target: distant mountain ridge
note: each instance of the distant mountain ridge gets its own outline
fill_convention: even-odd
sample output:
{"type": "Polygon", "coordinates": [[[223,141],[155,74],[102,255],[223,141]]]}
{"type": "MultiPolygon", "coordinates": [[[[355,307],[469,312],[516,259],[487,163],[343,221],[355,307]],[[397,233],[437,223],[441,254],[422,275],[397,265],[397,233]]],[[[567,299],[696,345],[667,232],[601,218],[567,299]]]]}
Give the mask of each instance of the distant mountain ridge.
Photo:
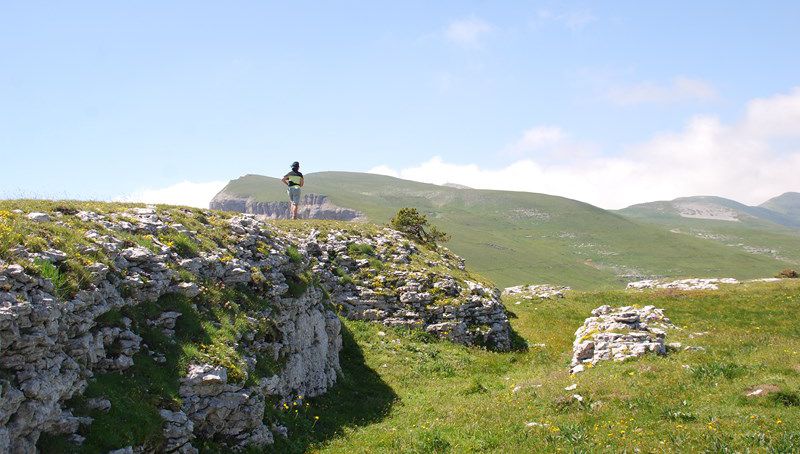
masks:
{"type": "Polygon", "coordinates": [[[799,223],[800,223],[800,193],[796,192],[787,192],[779,196],[768,200],[759,206],[781,214],[799,223]]]}
{"type": "Polygon", "coordinates": [[[678,198],[670,201],[660,201],[637,204],[618,211],[624,215],[644,219],[652,218],[659,219],[674,217],[701,219],[735,222],[753,222],[757,220],[792,228],[800,228],[800,193],[787,193],[770,200],[759,206],[749,206],[730,199],[713,196],[699,196],[678,198]]]}
{"type": "MultiPolygon", "coordinates": [[[[476,189],[428,184],[381,175],[351,172],[320,172],[307,174],[303,195],[324,195],[327,204],[362,214],[371,222],[386,223],[402,207],[416,207],[439,227],[453,236],[447,246],[467,260],[471,267],[503,287],[531,283],[570,285],[574,288],[620,287],[629,281],[652,277],[733,277],[742,279],[772,276],[780,270],[800,264],[800,230],[777,223],[786,221],[787,216],[762,207],[750,207],[722,198],[684,198],[684,211],[696,218],[682,217],[668,201],[617,211],[609,211],[578,201],[551,195],[521,192],[476,189]],[[720,212],[727,221],[714,220],[720,212]]],[[[258,213],[258,208],[287,202],[285,187],[278,179],[257,175],[246,175],[230,182],[214,199],[211,207],[258,213]]],[[[320,211],[309,217],[326,217],[320,211]]]]}

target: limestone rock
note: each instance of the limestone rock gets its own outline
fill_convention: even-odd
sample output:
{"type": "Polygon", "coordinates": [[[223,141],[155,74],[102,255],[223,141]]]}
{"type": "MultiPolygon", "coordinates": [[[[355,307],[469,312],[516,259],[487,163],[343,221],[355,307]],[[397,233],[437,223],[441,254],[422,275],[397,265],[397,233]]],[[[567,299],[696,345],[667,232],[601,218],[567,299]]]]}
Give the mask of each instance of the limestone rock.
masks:
{"type": "Polygon", "coordinates": [[[35,222],[49,222],[51,219],[49,215],[45,213],[37,212],[32,212],[27,215],[27,218],[35,222]]]}
{"type": "Polygon", "coordinates": [[[502,294],[505,296],[513,296],[528,299],[532,299],[537,298],[541,299],[564,298],[565,292],[571,290],[571,287],[544,285],[518,285],[520,286],[509,287],[504,289],[502,294]]]}
{"type": "Polygon", "coordinates": [[[674,327],[662,310],[649,305],[641,308],[630,306],[615,308],[605,305],[592,310],[592,314],[576,332],[573,346],[572,373],[582,372],[587,365],[594,365],[601,361],[608,360],[621,361],[641,356],[649,352],[663,355],[667,353],[665,342],[666,329],[674,327]]]}
{"type": "Polygon", "coordinates": [[[645,280],[627,283],[627,288],[639,290],[656,288],[661,289],[692,290],[717,290],[720,284],[739,284],[738,280],[731,278],[721,278],[699,279],[696,278],[692,279],[685,279],[668,282],[657,280],[645,280]]]}

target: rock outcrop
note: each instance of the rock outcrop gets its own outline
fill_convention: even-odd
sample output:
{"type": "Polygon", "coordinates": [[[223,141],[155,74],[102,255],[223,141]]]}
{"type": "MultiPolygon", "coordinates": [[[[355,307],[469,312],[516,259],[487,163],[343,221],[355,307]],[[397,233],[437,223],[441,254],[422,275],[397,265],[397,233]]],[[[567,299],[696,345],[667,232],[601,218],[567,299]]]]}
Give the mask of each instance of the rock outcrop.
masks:
{"type": "MultiPolygon", "coordinates": [[[[497,289],[469,277],[462,260],[445,249],[418,246],[393,230],[366,226],[319,231],[297,224],[278,227],[254,216],[175,208],[124,208],[108,206],[96,211],[65,209],[42,213],[0,212],[0,223],[35,223],[43,237],[34,239],[19,236],[19,243],[0,255],[0,452],[23,453],[35,451],[40,434],[64,435],[71,443],[96,442],[91,435],[92,417],[99,418],[117,405],[111,395],[88,398],[82,407],[69,404],[103,373],[134,377],[142,361],[168,366],[179,372],[172,379],[180,397],[154,396],[171,405],[152,409],[163,418],[162,444],[146,448],[166,452],[193,453],[196,439],[210,440],[227,450],[264,446],[273,442],[273,432],[286,437],[286,428],[264,419],[265,410],[302,396],[311,397],[325,393],[337,380],[342,339],[339,315],[397,326],[423,329],[438,337],[504,351],[511,348],[509,323],[497,289]],[[217,337],[185,338],[188,325],[200,333],[216,328],[217,337]],[[189,362],[180,370],[177,355],[189,362]]],[[[104,449],[132,450],[138,447],[105,445],[104,449]]]]}
{"type": "MultiPolygon", "coordinates": [[[[83,254],[100,259],[86,265],[87,281],[72,293],[60,288],[62,278],[59,264],[70,255],[50,248],[37,253],[20,246],[12,251],[16,263],[0,262],[0,452],[33,453],[40,433],[71,434],[91,423],[91,418],[74,416],[64,402],[83,393],[92,377],[100,373],[128,371],[143,354],[158,362],[165,361],[164,353],[145,348],[140,330],[150,326],[160,329],[164,335],[173,337],[180,312],[166,311],[141,326],[124,316],[117,326],[105,326],[102,317],[113,312],[132,310],[172,293],[196,297],[207,286],[241,286],[259,294],[269,305],[244,314],[252,325],[269,324],[269,336],[259,338],[251,332],[236,340],[248,367],[243,374],[253,373],[262,357],[284,366],[252,387],[229,382],[224,368],[208,364],[190,368],[181,386],[182,408],[178,412],[163,410],[166,444],[158,449],[192,453],[191,440],[194,436],[211,437],[232,448],[271,443],[272,437],[262,420],[267,395],[285,398],[297,394],[313,396],[323,393],[336,381],[341,347],[340,322],[318,289],[311,287],[295,297],[287,297],[288,279],[305,271],[304,264],[292,261],[287,254],[289,242],[272,234],[266,225],[251,218],[216,219],[212,213],[202,214],[219,224],[206,226],[225,237],[226,245],[183,257],[169,240],[159,240],[159,235],[180,232],[184,241],[195,241],[196,234],[170,221],[170,215],[151,208],[106,215],[81,211],[71,221],[92,227],[76,239],[83,254]],[[198,368],[214,368],[220,375],[219,384],[200,374],[202,386],[195,386],[198,368]],[[130,240],[134,237],[148,240],[150,248],[137,245],[130,240]],[[49,269],[49,279],[40,275],[49,269]]],[[[66,216],[51,222],[38,214],[30,220],[41,223],[62,223],[54,227],[67,227],[66,216]]]]}
{"type": "Polygon", "coordinates": [[[315,263],[313,269],[323,288],[330,293],[332,302],[346,318],[379,322],[385,325],[423,329],[429,333],[462,344],[484,346],[492,350],[506,351],[511,348],[511,330],[506,311],[500,300],[500,291],[494,287],[474,281],[465,270],[463,260],[442,247],[428,250],[411,243],[399,232],[386,228],[366,236],[360,232],[335,229],[324,232],[312,230],[304,234],[295,233],[295,241],[304,248],[315,263]]]}
{"type": "Polygon", "coordinates": [[[599,362],[608,360],[621,361],[641,356],[649,352],[664,355],[667,351],[665,343],[666,329],[674,327],[669,319],[664,316],[663,310],[650,306],[639,308],[628,306],[615,308],[605,305],[592,310],[592,314],[576,332],[573,346],[572,373],[582,372],[587,365],[592,366],[599,362]]]}
{"type": "MultiPolygon", "coordinates": [[[[257,201],[251,198],[241,198],[222,193],[212,199],[209,205],[211,209],[259,215],[269,219],[290,219],[290,205],[288,201],[257,201]]],[[[303,219],[319,219],[349,221],[366,219],[365,214],[353,209],[340,207],[332,203],[328,196],[310,193],[302,195],[298,216],[303,219]]]]}
{"type": "Polygon", "coordinates": [[[571,287],[561,286],[544,285],[522,285],[505,288],[502,293],[503,296],[511,296],[526,299],[541,299],[564,298],[565,292],[571,290],[571,287]]]}

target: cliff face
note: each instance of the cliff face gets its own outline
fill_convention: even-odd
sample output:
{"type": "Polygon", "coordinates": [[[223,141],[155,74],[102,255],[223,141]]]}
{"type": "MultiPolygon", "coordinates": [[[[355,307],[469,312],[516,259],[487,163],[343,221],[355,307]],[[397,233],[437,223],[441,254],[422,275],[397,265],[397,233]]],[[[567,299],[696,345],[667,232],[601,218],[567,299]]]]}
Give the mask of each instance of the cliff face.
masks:
{"type": "Polygon", "coordinates": [[[340,316],[419,330],[456,342],[502,350],[510,349],[510,327],[497,290],[474,280],[464,268],[463,261],[445,249],[417,245],[393,230],[365,224],[287,224],[279,227],[256,217],[192,209],[49,202],[20,202],[25,209],[0,210],[0,452],[24,453],[42,450],[101,452],[129,446],[145,451],[195,453],[198,443],[224,451],[271,444],[274,432],[285,436],[286,429],[280,425],[281,410],[327,391],[337,380],[342,342],[340,316]]]}
{"type": "MultiPolygon", "coordinates": [[[[290,205],[288,201],[259,202],[249,198],[240,198],[220,192],[210,203],[210,208],[216,210],[262,215],[268,219],[290,219],[290,205]]],[[[327,196],[315,194],[306,194],[302,196],[298,214],[301,219],[319,219],[348,221],[365,219],[365,215],[357,210],[339,207],[330,202],[327,196]]]]}

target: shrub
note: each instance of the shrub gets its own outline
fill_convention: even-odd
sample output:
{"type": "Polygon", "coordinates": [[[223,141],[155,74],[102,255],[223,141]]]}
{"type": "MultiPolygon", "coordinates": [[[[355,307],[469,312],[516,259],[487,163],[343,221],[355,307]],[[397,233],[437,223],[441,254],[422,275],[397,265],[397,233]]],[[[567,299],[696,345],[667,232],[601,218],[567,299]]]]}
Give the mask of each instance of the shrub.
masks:
{"type": "Polygon", "coordinates": [[[303,258],[302,254],[300,253],[296,247],[292,246],[288,246],[286,249],[286,254],[293,263],[301,263],[303,258]]]}
{"type": "Polygon", "coordinates": [[[800,275],[796,270],[790,269],[784,269],[775,277],[780,278],[796,278],[800,277],[800,275]]]}
{"type": "Polygon", "coordinates": [[[198,246],[196,242],[184,234],[179,234],[172,237],[173,247],[177,254],[185,258],[190,258],[198,256],[198,246]]]}
{"type": "Polygon", "coordinates": [[[285,275],[286,281],[288,288],[286,295],[293,298],[297,298],[303,295],[306,291],[311,282],[310,276],[305,274],[299,275],[285,275]]]}
{"type": "Polygon", "coordinates": [[[391,226],[395,229],[425,244],[434,245],[440,242],[445,242],[449,240],[450,236],[429,223],[426,216],[420,213],[414,208],[405,207],[400,209],[390,222],[391,226]]]}
{"type": "Polygon", "coordinates": [[[73,288],[66,275],[59,270],[54,264],[47,260],[41,259],[36,259],[34,263],[35,268],[41,277],[48,279],[52,282],[56,295],[57,296],[62,299],[68,299],[76,289],[73,288]]]}
{"type": "Polygon", "coordinates": [[[349,255],[354,257],[367,256],[373,256],[375,253],[374,248],[370,244],[350,243],[347,248],[349,255]]]}

